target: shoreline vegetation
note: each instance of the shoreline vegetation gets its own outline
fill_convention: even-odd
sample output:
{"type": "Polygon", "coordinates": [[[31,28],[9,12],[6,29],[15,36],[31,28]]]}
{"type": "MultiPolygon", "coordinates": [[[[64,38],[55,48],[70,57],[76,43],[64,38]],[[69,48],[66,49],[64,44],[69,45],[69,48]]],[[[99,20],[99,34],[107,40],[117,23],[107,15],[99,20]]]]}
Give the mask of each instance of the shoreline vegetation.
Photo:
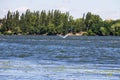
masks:
{"type": "Polygon", "coordinates": [[[75,18],[68,13],[70,12],[66,12],[64,13],[59,10],[51,10],[47,11],[43,10],[41,11],[37,11],[31,12],[28,8],[25,13],[23,13],[20,15],[19,11],[14,12],[8,11],[8,12],[4,18],[0,19],[0,34],[3,35],[61,35],[78,36],[113,36],[120,36],[120,19],[116,20],[108,19],[110,20],[103,20],[99,15],[93,14],[90,12],[86,13],[83,14],[82,18],[73,19],[75,18]]]}

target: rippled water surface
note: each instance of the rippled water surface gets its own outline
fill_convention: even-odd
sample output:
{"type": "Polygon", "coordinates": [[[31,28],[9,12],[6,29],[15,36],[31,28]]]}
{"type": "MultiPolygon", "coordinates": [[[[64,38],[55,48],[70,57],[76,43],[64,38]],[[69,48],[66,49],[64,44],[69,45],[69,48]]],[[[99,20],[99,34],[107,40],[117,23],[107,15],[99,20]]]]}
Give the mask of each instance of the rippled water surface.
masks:
{"type": "Polygon", "coordinates": [[[70,36],[64,39],[58,36],[0,36],[0,80],[120,80],[120,37],[108,36],[110,37],[90,37],[86,36],[82,37],[70,36]]]}

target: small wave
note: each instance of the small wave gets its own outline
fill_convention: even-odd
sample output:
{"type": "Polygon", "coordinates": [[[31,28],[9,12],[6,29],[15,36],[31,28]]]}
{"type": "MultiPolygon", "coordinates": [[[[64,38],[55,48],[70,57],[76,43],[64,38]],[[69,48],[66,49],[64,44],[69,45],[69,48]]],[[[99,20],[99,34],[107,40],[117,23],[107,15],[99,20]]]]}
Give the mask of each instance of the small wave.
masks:
{"type": "Polygon", "coordinates": [[[36,79],[36,80],[41,79],[42,76],[43,80],[46,79],[52,79],[59,80],[61,79],[66,80],[70,79],[69,80],[73,79],[72,80],[76,79],[74,80],[80,80],[78,79],[85,80],[95,80],[95,79],[99,80],[103,79],[101,80],[109,80],[113,79],[118,80],[120,79],[119,74],[120,76],[120,71],[119,69],[113,70],[113,68],[115,68],[120,65],[115,66],[117,65],[109,64],[108,66],[101,64],[70,64],[62,63],[56,62],[58,61],[53,62],[55,61],[50,61],[42,60],[42,62],[41,61],[34,63],[34,62],[30,60],[31,61],[23,60],[0,60],[0,74],[1,79],[9,79],[16,80],[14,79],[18,78],[22,80],[25,80],[26,78],[29,79],[29,80],[36,79]],[[43,64],[43,63],[47,63],[46,62],[50,64],[43,64]],[[10,76],[8,77],[4,78],[6,77],[3,76],[10,76]],[[31,75],[33,78],[31,79],[31,75]],[[57,64],[59,63],[59,65],[57,64]],[[109,67],[109,71],[108,69],[109,67]]]}

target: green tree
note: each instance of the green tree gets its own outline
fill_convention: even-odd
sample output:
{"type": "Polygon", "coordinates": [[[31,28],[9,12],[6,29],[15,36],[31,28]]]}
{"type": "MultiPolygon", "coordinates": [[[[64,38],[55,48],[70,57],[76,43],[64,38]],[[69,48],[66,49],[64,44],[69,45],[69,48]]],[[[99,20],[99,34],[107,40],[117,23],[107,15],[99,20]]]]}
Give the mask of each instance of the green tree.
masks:
{"type": "Polygon", "coordinates": [[[93,21],[92,23],[92,16],[91,12],[88,12],[85,19],[86,30],[88,31],[92,25],[93,21]]]}
{"type": "Polygon", "coordinates": [[[106,34],[106,28],[104,27],[100,27],[100,32],[102,36],[105,36],[106,34]]]}
{"type": "Polygon", "coordinates": [[[55,35],[56,34],[56,30],[54,24],[49,24],[48,27],[48,35],[55,35]]]}
{"type": "Polygon", "coordinates": [[[116,23],[112,25],[110,29],[112,35],[120,36],[120,23],[116,23]]]}
{"type": "Polygon", "coordinates": [[[20,25],[20,29],[21,29],[23,34],[25,34],[27,31],[27,27],[26,29],[27,23],[25,19],[25,14],[21,13],[23,14],[20,16],[20,22],[19,20],[20,25]]]}
{"type": "Polygon", "coordinates": [[[47,18],[46,11],[44,10],[42,10],[40,16],[40,20],[41,26],[46,26],[47,24],[47,23],[46,20],[47,22],[47,18]]]}
{"type": "Polygon", "coordinates": [[[99,32],[101,26],[103,26],[103,22],[99,15],[95,15],[90,13],[91,12],[88,12],[85,19],[86,30],[89,31],[87,30],[93,31],[91,32],[97,35],[101,34],[99,32]]]}
{"type": "Polygon", "coordinates": [[[85,31],[85,26],[83,18],[78,18],[80,19],[76,19],[75,22],[75,28],[76,30],[74,31],[79,32],[85,31]]]}

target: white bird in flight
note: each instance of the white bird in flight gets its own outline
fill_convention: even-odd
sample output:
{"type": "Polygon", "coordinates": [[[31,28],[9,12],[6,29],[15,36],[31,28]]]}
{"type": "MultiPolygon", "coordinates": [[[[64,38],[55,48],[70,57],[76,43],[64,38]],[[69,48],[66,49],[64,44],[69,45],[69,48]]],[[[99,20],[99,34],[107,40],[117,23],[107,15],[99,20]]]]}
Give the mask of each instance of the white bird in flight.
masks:
{"type": "Polygon", "coordinates": [[[63,38],[65,38],[69,36],[67,33],[65,36],[61,35],[57,35],[63,38]]]}

